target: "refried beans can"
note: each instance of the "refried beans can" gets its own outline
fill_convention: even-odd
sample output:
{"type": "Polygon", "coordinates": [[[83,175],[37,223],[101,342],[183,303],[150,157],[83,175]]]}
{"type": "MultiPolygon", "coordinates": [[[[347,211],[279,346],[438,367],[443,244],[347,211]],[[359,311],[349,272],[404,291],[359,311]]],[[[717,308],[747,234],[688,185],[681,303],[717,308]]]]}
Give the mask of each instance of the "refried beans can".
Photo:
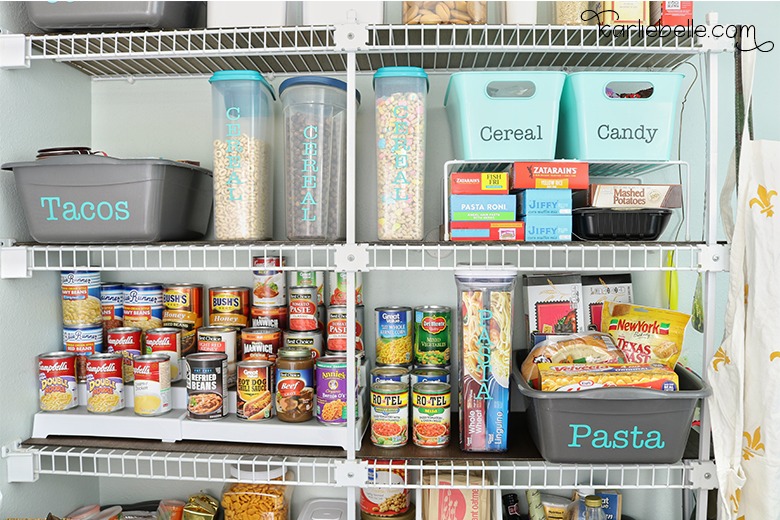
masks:
{"type": "Polygon", "coordinates": [[[145,345],[145,354],[154,354],[161,353],[169,356],[170,377],[170,381],[177,381],[181,379],[181,329],[170,327],[160,327],[162,328],[151,329],[147,331],[145,345]]]}
{"type": "Polygon", "coordinates": [[[76,354],[58,351],[38,355],[39,404],[42,411],[59,411],[71,409],[78,406],[78,388],[76,376],[76,354]]]}
{"type": "Polygon", "coordinates": [[[325,305],[324,290],[325,275],[323,271],[291,271],[289,278],[289,286],[311,286],[317,288],[318,300],[318,305],[325,305]]]}
{"type": "Polygon", "coordinates": [[[252,306],[281,306],[287,304],[287,288],[285,274],[281,268],[285,266],[286,262],[283,257],[253,257],[254,279],[252,306]]]}
{"type": "Polygon", "coordinates": [[[288,323],[288,308],[285,304],[284,306],[260,307],[253,306],[251,309],[251,327],[274,327],[283,330],[287,329],[288,323]]]}
{"type": "MultiPolygon", "coordinates": [[[[328,308],[327,331],[327,351],[345,354],[347,349],[347,306],[332,306],[328,308]]],[[[364,350],[363,335],[364,311],[363,306],[355,306],[355,347],[356,351],[360,351],[364,350]]]]}
{"type": "Polygon", "coordinates": [[[209,297],[209,326],[229,326],[246,327],[249,321],[249,302],[250,288],[246,287],[232,286],[226,286],[222,287],[212,287],[208,289],[209,297]]]}
{"type": "Polygon", "coordinates": [[[451,386],[446,383],[436,382],[432,383],[417,383],[412,388],[412,436],[414,444],[421,447],[430,448],[444,447],[449,445],[451,428],[450,421],[450,401],[451,386]]]}
{"type": "Polygon", "coordinates": [[[154,283],[137,283],[133,284],[125,284],[123,296],[124,318],[123,325],[129,327],[138,327],[142,329],[142,339],[145,331],[149,329],[162,327],[163,301],[163,292],[162,285],[154,283]]]}
{"type": "MultiPolygon", "coordinates": [[[[328,279],[328,297],[326,303],[329,305],[347,305],[346,293],[347,281],[347,273],[343,272],[329,272],[328,279]]],[[[356,305],[363,305],[363,284],[361,272],[356,272],[355,291],[355,297],[356,305]]]]}
{"type": "Polygon", "coordinates": [[[134,411],[137,415],[146,416],[158,416],[171,411],[170,362],[169,356],[165,354],[150,354],[136,357],[134,361],[134,411]]]}
{"type": "Polygon", "coordinates": [[[408,442],[409,418],[408,406],[409,402],[409,384],[401,382],[379,382],[371,385],[371,428],[370,439],[375,446],[386,448],[393,448],[405,446],[408,442]]]}
{"type": "MultiPolygon", "coordinates": [[[[347,382],[347,358],[343,356],[324,356],[317,359],[315,371],[317,398],[316,396],[315,416],[320,423],[331,426],[344,426],[347,421],[347,393],[349,386],[347,382]]],[[[357,418],[357,393],[358,387],[355,383],[356,405],[355,413],[357,418]]]]}
{"type": "Polygon", "coordinates": [[[100,289],[101,306],[103,322],[104,338],[104,345],[107,341],[107,334],[109,330],[123,326],[124,312],[123,300],[124,298],[124,285],[117,283],[102,283],[100,289]]]}
{"type": "Polygon", "coordinates": [[[289,317],[288,326],[291,331],[306,331],[319,330],[317,296],[315,287],[291,287],[289,290],[289,317]]]}
{"type": "Polygon", "coordinates": [[[239,419],[251,421],[258,421],[272,418],[274,410],[272,396],[272,391],[274,387],[274,364],[268,361],[249,360],[238,363],[237,384],[237,408],[236,412],[239,419]]]}
{"type": "Polygon", "coordinates": [[[77,355],[76,363],[77,379],[80,382],[86,382],[86,357],[98,352],[103,352],[103,330],[102,325],[90,325],[86,326],[63,327],[63,350],[73,353],[77,355]]]}
{"type": "Polygon", "coordinates": [[[404,461],[378,460],[368,459],[368,482],[374,485],[361,489],[360,503],[361,511],[373,517],[397,517],[407,512],[411,506],[409,490],[397,487],[405,485],[407,481],[404,461]],[[393,487],[381,487],[382,483],[395,486],[393,487]]]}
{"type": "Polygon", "coordinates": [[[280,329],[269,327],[263,327],[259,328],[249,328],[241,330],[241,335],[240,360],[256,360],[269,361],[273,363],[276,361],[279,349],[282,347],[282,333],[280,329]]]}
{"type": "Polygon", "coordinates": [[[203,326],[203,311],[204,307],[203,292],[203,284],[178,283],[165,285],[163,291],[163,327],[176,327],[182,329],[182,356],[186,356],[197,351],[197,329],[203,326]]]}
{"type": "Polygon", "coordinates": [[[199,352],[188,355],[185,359],[186,382],[188,398],[188,418],[192,420],[212,420],[224,418],[228,412],[227,398],[228,392],[227,365],[227,355],[219,352],[199,352]]]}
{"type": "Polygon", "coordinates": [[[102,315],[101,296],[100,286],[101,282],[101,275],[99,271],[61,271],[61,286],[63,321],[64,326],[80,326],[102,324],[103,319],[102,315]]]}
{"type": "Polygon", "coordinates": [[[86,361],[87,379],[87,411],[93,413],[109,413],[124,409],[125,405],[124,393],[123,370],[122,364],[123,360],[122,355],[118,353],[101,353],[90,356],[86,361]]]}
{"type": "Polygon", "coordinates": [[[319,331],[305,331],[301,332],[295,331],[285,331],[284,334],[283,347],[305,347],[311,349],[312,358],[316,360],[319,357],[323,355],[323,334],[319,331]]]}
{"type": "Polygon", "coordinates": [[[238,330],[234,327],[204,327],[197,330],[197,352],[223,353],[227,355],[228,386],[236,382],[236,362],[238,354],[238,330]]]}
{"type": "Polygon", "coordinates": [[[123,359],[123,382],[128,383],[133,381],[133,359],[141,354],[141,329],[136,327],[119,327],[107,331],[107,351],[110,353],[118,353],[122,355],[123,359]]]}

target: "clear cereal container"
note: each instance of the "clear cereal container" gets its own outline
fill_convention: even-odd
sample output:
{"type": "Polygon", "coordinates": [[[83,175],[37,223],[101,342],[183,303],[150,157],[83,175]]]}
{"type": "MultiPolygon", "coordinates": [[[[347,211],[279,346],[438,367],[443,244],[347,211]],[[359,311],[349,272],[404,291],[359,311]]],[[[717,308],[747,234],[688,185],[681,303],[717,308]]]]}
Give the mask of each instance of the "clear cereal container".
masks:
{"type": "Polygon", "coordinates": [[[402,23],[407,24],[456,24],[460,25],[473,24],[487,24],[487,1],[403,1],[402,23]]]}
{"type": "MultiPolygon", "coordinates": [[[[290,520],[290,506],[292,499],[293,487],[282,484],[268,483],[250,483],[239,482],[235,483],[227,483],[223,489],[221,504],[224,510],[224,520],[290,520]]],[[[250,480],[288,481],[293,479],[294,475],[290,470],[285,474],[283,468],[265,468],[261,471],[245,471],[242,464],[242,471],[232,471],[240,479],[250,480]]]]}
{"type": "MultiPolygon", "coordinates": [[[[278,89],[284,112],[284,121],[286,208],[286,234],[288,239],[344,240],[346,236],[346,82],[326,77],[309,76],[286,79],[278,89]]],[[[357,92],[358,104],[361,96],[357,92]]]]}
{"type": "Polygon", "coordinates": [[[424,213],[423,209],[425,156],[426,114],[426,97],[429,86],[427,73],[420,67],[382,67],[374,74],[376,105],[378,217],[378,239],[392,241],[421,241],[424,236],[424,213]]]}
{"type": "Polygon", "coordinates": [[[275,98],[273,89],[260,73],[255,71],[240,70],[236,71],[218,71],[211,76],[214,135],[214,165],[213,170],[215,239],[220,240],[262,240],[272,238],[272,192],[273,188],[272,153],[274,116],[273,105],[275,98]]]}

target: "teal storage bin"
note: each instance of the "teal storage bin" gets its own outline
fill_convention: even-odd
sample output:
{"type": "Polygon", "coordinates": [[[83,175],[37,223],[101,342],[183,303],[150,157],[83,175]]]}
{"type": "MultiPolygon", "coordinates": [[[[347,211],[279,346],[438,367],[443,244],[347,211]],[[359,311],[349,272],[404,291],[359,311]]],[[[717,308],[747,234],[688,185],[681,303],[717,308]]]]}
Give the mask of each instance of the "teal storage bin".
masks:
{"type": "Polygon", "coordinates": [[[678,102],[683,75],[675,73],[649,72],[582,72],[569,74],[564,87],[561,103],[561,123],[559,128],[557,158],[593,161],[632,160],[670,160],[672,146],[678,127],[678,102]],[[627,95],[632,94],[649,95],[641,98],[609,97],[622,94],[627,95]]]}
{"type": "Polygon", "coordinates": [[[557,136],[559,105],[566,74],[562,72],[499,71],[495,72],[466,72],[453,74],[450,78],[444,102],[449,122],[456,160],[549,160],[554,158],[557,136]]]}

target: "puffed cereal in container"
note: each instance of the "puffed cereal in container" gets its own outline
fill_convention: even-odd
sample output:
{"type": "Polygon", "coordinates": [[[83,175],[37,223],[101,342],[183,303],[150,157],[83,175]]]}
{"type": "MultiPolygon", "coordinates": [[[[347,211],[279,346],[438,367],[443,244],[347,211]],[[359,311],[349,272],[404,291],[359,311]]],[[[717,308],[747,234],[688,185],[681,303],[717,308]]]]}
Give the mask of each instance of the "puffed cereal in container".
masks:
{"type": "Polygon", "coordinates": [[[279,467],[258,466],[254,467],[241,464],[240,469],[232,467],[231,474],[240,480],[253,480],[277,482],[279,483],[257,484],[241,482],[226,484],[223,489],[221,504],[224,510],[224,520],[288,520],[290,516],[290,507],[294,487],[284,485],[283,482],[292,480],[295,476],[292,471],[285,472],[283,468],[279,467]]]}
{"type": "Polygon", "coordinates": [[[447,1],[403,1],[402,24],[429,24],[434,25],[451,24],[455,25],[478,24],[487,24],[487,0],[479,1],[459,1],[455,2],[447,1]]]}
{"type": "Polygon", "coordinates": [[[412,240],[419,241],[424,238],[424,213],[423,208],[424,186],[426,114],[426,95],[429,87],[427,74],[421,67],[382,67],[374,74],[374,82],[376,102],[378,220],[378,240],[412,240]]]}
{"type": "Polygon", "coordinates": [[[211,77],[214,133],[214,224],[216,240],[263,240],[272,238],[272,211],[273,173],[271,168],[274,121],[274,90],[259,72],[247,70],[216,71],[211,77]]]}

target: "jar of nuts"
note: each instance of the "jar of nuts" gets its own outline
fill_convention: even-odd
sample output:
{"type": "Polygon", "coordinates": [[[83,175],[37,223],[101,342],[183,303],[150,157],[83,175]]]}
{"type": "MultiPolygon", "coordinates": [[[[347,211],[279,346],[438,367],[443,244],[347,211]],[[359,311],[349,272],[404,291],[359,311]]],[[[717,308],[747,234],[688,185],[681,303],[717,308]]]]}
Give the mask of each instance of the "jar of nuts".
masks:
{"type": "Polygon", "coordinates": [[[285,473],[283,468],[269,468],[262,466],[263,470],[255,471],[247,471],[242,464],[240,472],[234,469],[230,472],[240,479],[277,481],[281,484],[269,483],[265,484],[243,483],[228,483],[224,486],[221,503],[224,510],[224,520],[289,520],[293,487],[285,486],[281,482],[292,480],[294,476],[293,472],[289,471],[285,473]]]}
{"type": "Polygon", "coordinates": [[[555,3],[555,25],[591,25],[592,22],[587,15],[583,18],[583,13],[591,9],[590,1],[561,1],[555,3]]]}
{"type": "Polygon", "coordinates": [[[487,23],[487,1],[482,1],[403,1],[402,23],[407,24],[483,24],[487,23]]]}

